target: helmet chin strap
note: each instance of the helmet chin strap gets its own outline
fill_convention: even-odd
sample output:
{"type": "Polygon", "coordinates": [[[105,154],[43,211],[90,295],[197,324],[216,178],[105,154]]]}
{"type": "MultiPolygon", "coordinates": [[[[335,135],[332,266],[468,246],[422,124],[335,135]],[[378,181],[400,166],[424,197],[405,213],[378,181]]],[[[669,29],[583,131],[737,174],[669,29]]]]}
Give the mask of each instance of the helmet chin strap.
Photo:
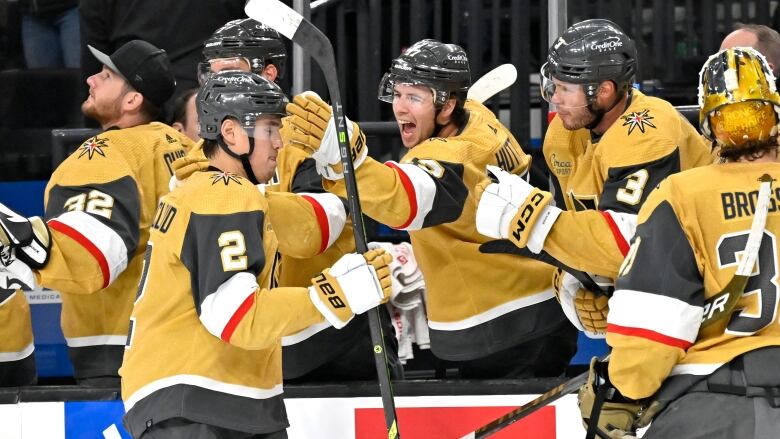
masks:
{"type": "Polygon", "coordinates": [[[253,136],[248,136],[249,142],[249,152],[242,154],[238,154],[232,151],[224,141],[223,137],[219,136],[217,140],[218,145],[229,155],[234,158],[238,159],[241,163],[244,170],[247,175],[247,179],[254,185],[260,184],[255,175],[250,163],[249,158],[253,153],[255,145],[255,140],[253,136]]]}

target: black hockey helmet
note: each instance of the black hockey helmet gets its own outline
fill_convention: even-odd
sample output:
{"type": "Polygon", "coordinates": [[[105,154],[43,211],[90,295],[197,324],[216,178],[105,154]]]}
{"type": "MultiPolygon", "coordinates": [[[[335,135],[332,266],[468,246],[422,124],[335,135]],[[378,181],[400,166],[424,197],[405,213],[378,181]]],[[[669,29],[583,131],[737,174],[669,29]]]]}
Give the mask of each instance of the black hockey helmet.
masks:
{"type": "Polygon", "coordinates": [[[204,139],[213,140],[219,140],[222,122],[229,117],[237,119],[251,136],[254,130],[257,118],[262,115],[275,115],[281,117],[286,116],[286,106],[289,101],[278,85],[255,73],[235,71],[226,71],[211,75],[207,81],[201,88],[197,96],[196,102],[199,124],[199,136],[204,139]]]}
{"type": "Polygon", "coordinates": [[[618,25],[607,19],[590,19],[572,25],[559,37],[550,49],[546,62],[541,69],[542,97],[549,102],[555,90],[552,81],[552,77],[567,83],[581,84],[589,100],[593,98],[600,83],[609,79],[616,84],[618,91],[627,91],[632,86],[637,69],[636,48],[632,39],[628,37],[618,25]]]}
{"type": "Polygon", "coordinates": [[[434,91],[434,105],[443,105],[453,93],[465,95],[471,84],[471,78],[468,60],[465,51],[459,46],[455,44],[447,44],[431,39],[424,39],[407,48],[398,58],[394,59],[389,70],[382,79],[379,86],[378,96],[379,100],[392,103],[395,84],[404,84],[421,85],[429,87],[434,91]]]}
{"type": "MultiPolygon", "coordinates": [[[[232,20],[215,31],[209,39],[205,42],[203,54],[206,61],[221,58],[230,58],[235,57],[246,58],[250,63],[250,67],[254,73],[260,73],[267,64],[272,64],[277,67],[279,77],[283,77],[285,70],[287,54],[286,48],[279,33],[275,30],[251,18],[232,20]]],[[[204,68],[199,68],[199,74],[203,73],[204,68]]]]}

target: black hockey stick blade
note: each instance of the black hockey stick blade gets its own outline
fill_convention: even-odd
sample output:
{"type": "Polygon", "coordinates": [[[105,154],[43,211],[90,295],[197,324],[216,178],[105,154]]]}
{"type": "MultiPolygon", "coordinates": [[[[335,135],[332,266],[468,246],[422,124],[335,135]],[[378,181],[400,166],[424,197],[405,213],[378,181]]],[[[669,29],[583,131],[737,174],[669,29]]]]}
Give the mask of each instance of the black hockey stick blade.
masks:
{"type": "MultiPolygon", "coordinates": [[[[348,200],[353,223],[353,228],[357,252],[362,253],[368,251],[354,170],[350,154],[348,133],[340,97],[340,92],[333,48],[328,38],[310,22],[294,10],[278,0],[250,0],[245,7],[245,11],[248,16],[273,28],[309,52],[321,68],[329,91],[339,146],[348,200]]],[[[400,438],[395,408],[389,368],[387,362],[379,308],[367,312],[385,419],[388,439],[400,438]]]]}
{"type": "Polygon", "coordinates": [[[606,295],[611,295],[611,292],[596,283],[590,275],[585,272],[571,268],[554,258],[544,251],[536,254],[525,248],[519,248],[508,240],[503,239],[486,242],[479,246],[480,253],[497,253],[512,254],[529,258],[557,267],[570,274],[581,283],[588,290],[606,295]]]}
{"type": "Polygon", "coordinates": [[[586,371],[581,374],[576,376],[565,382],[553,388],[531,401],[517,408],[481,427],[472,432],[461,437],[461,439],[470,439],[485,438],[506,427],[528,416],[542,408],[547,406],[557,400],[576,391],[586,383],[589,371],[586,371]]]}

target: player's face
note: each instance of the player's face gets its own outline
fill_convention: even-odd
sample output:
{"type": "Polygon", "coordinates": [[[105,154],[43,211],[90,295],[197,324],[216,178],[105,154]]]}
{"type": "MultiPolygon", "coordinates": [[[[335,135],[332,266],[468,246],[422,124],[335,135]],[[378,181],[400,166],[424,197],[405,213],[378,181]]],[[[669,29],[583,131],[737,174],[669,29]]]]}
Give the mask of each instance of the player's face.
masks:
{"type": "Polygon", "coordinates": [[[193,94],[187,101],[185,117],[185,123],[183,127],[183,133],[192,140],[196,142],[200,140],[199,133],[199,129],[196,102],[197,94],[193,94]]]}
{"type": "Polygon", "coordinates": [[[103,126],[111,123],[117,120],[121,117],[122,109],[122,100],[129,88],[125,79],[115,72],[104,66],[100,73],[90,76],[86,81],[89,87],[89,97],[83,102],[81,107],[83,114],[97,121],[103,126]]]}
{"type": "Polygon", "coordinates": [[[253,135],[255,143],[254,150],[250,157],[250,161],[253,170],[258,181],[262,183],[269,181],[274,175],[276,170],[278,153],[281,149],[283,145],[280,133],[281,120],[278,116],[262,116],[257,119],[253,135]]]}
{"type": "Polygon", "coordinates": [[[434,135],[436,110],[433,101],[433,91],[429,88],[424,86],[399,84],[394,86],[393,103],[393,112],[398,123],[402,142],[406,148],[411,148],[434,135]]]}
{"type": "Polygon", "coordinates": [[[550,102],[556,106],[556,111],[564,126],[568,130],[576,130],[584,127],[591,123],[595,119],[595,115],[587,108],[587,99],[582,85],[568,83],[552,78],[554,85],[554,93],[551,97],[550,102]]]}

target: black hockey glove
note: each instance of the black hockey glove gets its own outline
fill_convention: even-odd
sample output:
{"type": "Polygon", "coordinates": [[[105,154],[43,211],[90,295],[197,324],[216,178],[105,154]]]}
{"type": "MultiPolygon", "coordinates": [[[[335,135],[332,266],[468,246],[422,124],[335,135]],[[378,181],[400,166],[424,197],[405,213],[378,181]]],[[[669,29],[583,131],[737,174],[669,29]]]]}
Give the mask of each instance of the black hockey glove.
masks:
{"type": "Polygon", "coordinates": [[[46,223],[39,217],[25,218],[0,203],[0,251],[5,251],[6,248],[14,249],[16,258],[35,269],[42,268],[48,260],[51,244],[51,237],[46,223]]]}

